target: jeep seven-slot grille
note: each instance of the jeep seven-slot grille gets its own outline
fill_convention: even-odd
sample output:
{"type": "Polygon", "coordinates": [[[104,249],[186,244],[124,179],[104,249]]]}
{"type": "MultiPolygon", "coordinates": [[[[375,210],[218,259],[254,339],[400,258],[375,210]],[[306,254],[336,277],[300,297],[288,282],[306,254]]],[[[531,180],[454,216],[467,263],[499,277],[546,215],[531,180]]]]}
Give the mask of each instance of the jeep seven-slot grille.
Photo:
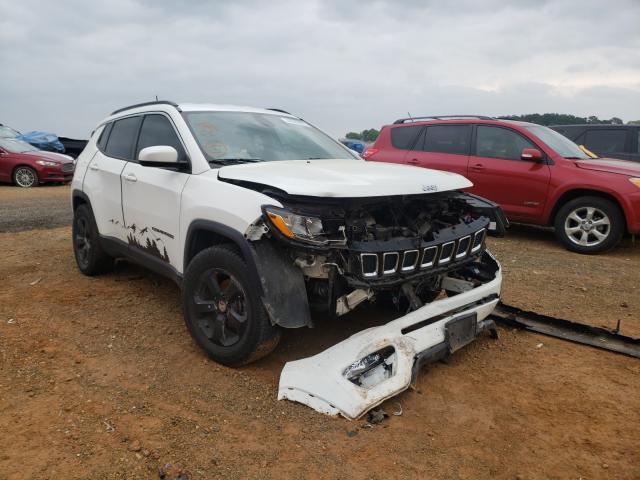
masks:
{"type": "Polygon", "coordinates": [[[450,263],[463,259],[478,252],[482,249],[486,232],[485,228],[474,233],[455,240],[449,241],[419,249],[413,249],[402,252],[360,253],[360,261],[363,278],[373,278],[390,275],[397,273],[410,273],[440,266],[445,266],[450,263]]]}

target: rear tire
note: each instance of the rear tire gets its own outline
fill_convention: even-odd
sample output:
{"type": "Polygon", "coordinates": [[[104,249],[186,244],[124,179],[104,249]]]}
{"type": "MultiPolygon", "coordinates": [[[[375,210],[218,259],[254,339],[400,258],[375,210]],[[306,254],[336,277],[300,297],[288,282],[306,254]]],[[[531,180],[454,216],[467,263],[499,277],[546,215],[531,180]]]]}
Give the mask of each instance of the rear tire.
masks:
{"type": "Polygon", "coordinates": [[[26,166],[18,166],[13,173],[13,181],[15,185],[24,188],[31,188],[39,185],[39,181],[38,176],[36,172],[33,168],[26,166]]]}
{"type": "Polygon", "coordinates": [[[625,221],[621,210],[614,202],[605,198],[592,196],[584,196],[569,201],[560,208],[555,218],[554,225],[556,237],[568,250],[584,254],[595,254],[607,251],[613,248],[620,242],[625,230],[625,221]]]}
{"type": "Polygon", "coordinates": [[[215,361],[226,366],[237,367],[254,361],[265,356],[275,349],[280,339],[280,328],[272,325],[263,305],[259,294],[254,287],[255,282],[251,282],[246,264],[242,257],[231,248],[218,246],[205,249],[197,254],[188,265],[184,276],[182,298],[185,323],[196,343],[215,361]]]}
{"type": "Polygon", "coordinates": [[[81,272],[88,276],[93,276],[110,271],[113,268],[115,260],[104,251],[100,243],[99,235],[93,214],[87,205],[79,205],[74,212],[72,231],[72,236],[74,253],[77,265],[81,272]]]}

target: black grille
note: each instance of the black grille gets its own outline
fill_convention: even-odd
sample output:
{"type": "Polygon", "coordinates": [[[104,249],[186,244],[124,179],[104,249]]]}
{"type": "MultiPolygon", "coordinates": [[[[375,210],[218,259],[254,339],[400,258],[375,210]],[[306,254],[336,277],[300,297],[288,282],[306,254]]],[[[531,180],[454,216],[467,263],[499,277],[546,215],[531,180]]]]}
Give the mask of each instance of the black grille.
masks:
{"type": "Polygon", "coordinates": [[[72,163],[67,163],[62,165],[61,170],[62,172],[69,173],[74,171],[74,164],[72,163]]]}
{"type": "Polygon", "coordinates": [[[360,262],[362,275],[367,278],[376,278],[401,273],[407,274],[446,265],[455,261],[464,259],[480,251],[484,243],[486,229],[482,229],[474,233],[451,241],[440,244],[412,250],[375,253],[360,253],[360,262]]]}

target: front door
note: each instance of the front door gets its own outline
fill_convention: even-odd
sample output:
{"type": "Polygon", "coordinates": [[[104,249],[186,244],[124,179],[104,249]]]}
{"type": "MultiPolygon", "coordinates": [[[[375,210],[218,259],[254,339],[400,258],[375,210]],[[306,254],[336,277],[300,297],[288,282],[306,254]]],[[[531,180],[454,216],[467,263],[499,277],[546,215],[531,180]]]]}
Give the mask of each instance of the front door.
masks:
{"type": "Polygon", "coordinates": [[[468,177],[474,184],[470,191],[495,202],[501,206],[509,220],[535,223],[539,222],[544,209],[550,177],[550,167],[546,163],[530,161],[521,159],[522,150],[526,148],[539,148],[522,135],[508,128],[493,126],[477,125],[475,135],[475,141],[473,153],[469,160],[468,177]]]}
{"type": "MultiPolygon", "coordinates": [[[[136,160],[127,164],[122,173],[122,192],[124,219],[127,227],[127,240],[130,248],[152,256],[171,265],[178,271],[182,270],[182,252],[180,248],[180,220],[181,194],[189,177],[188,173],[157,167],[142,166],[136,160]]],[[[135,154],[135,159],[144,147],[163,145],[174,147],[178,152],[179,161],[188,162],[185,150],[169,118],[162,114],[149,114],[144,117],[135,154]]]]}

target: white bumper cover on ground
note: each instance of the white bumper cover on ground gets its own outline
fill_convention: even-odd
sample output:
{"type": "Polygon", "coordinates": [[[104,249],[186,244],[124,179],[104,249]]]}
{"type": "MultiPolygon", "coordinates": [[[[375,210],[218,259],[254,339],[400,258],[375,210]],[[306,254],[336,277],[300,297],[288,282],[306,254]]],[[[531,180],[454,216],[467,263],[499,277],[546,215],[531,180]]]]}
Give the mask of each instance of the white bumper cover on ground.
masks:
{"type": "Polygon", "coordinates": [[[451,297],[435,301],[385,325],[364,330],[312,357],[287,363],[281,373],[278,396],[279,400],[286,399],[307,405],[320,412],[332,415],[340,414],[349,419],[356,419],[387,399],[405,390],[410,386],[415,363],[424,353],[434,349],[450,349],[446,325],[454,320],[475,315],[476,335],[482,329],[483,321],[493,310],[498,302],[502,278],[499,266],[494,279],[468,291],[451,297]],[[357,384],[348,378],[355,371],[364,372],[357,384]],[[373,364],[377,359],[378,367],[367,371],[365,363],[373,364]]]}

